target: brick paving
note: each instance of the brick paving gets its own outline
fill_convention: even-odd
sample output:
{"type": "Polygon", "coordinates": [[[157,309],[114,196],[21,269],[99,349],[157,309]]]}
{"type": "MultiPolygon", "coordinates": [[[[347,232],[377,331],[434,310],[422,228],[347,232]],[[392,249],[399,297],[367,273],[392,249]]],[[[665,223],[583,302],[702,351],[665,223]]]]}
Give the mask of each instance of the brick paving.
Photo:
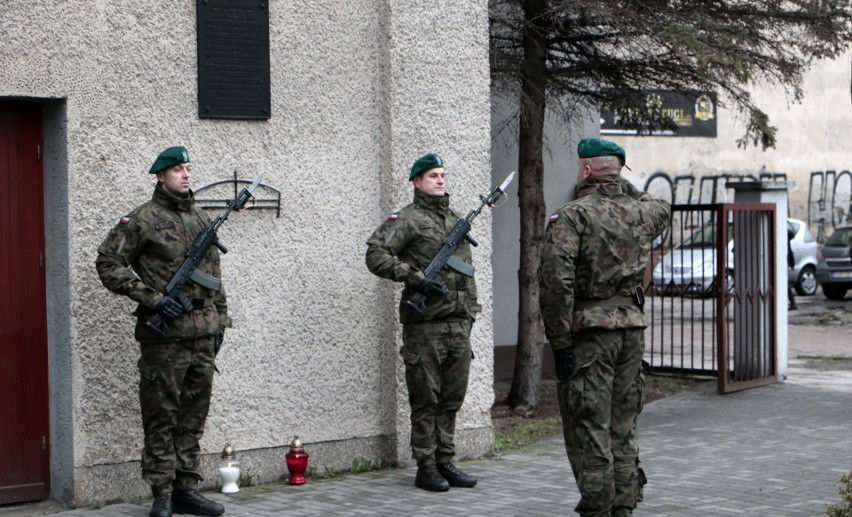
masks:
{"type": "MultiPolygon", "coordinates": [[[[826,505],[839,502],[837,480],[852,469],[852,371],[820,372],[819,382],[810,382],[812,371],[791,365],[786,382],[722,396],[716,395],[711,386],[701,391],[680,394],[648,405],[640,418],[641,457],[649,482],[636,516],[742,516],[795,517],[824,516],[826,505]]],[[[310,480],[305,486],[274,485],[246,488],[236,495],[205,494],[226,505],[226,516],[422,516],[451,515],[479,517],[572,515],[579,498],[560,437],[546,439],[521,451],[493,458],[461,462],[460,467],[479,478],[478,487],[468,489],[455,488],[439,495],[414,488],[414,468],[383,470],[325,480],[310,480]]],[[[148,515],[150,500],[133,503],[48,512],[63,516],[140,517],[148,515]]],[[[0,517],[39,515],[38,506],[0,509],[0,517]]]]}

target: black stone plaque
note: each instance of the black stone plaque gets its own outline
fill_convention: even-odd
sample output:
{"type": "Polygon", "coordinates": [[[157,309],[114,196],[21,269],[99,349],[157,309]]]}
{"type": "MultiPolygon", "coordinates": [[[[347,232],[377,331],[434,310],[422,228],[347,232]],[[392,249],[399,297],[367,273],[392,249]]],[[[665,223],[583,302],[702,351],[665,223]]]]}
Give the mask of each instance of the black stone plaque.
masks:
{"type": "Polygon", "coordinates": [[[656,136],[699,137],[708,137],[715,138],[717,134],[717,95],[712,92],[693,92],[685,93],[661,90],[650,90],[644,93],[644,97],[639,104],[644,105],[646,109],[652,109],[673,122],[676,130],[654,130],[629,128],[621,124],[618,111],[606,108],[601,110],[601,135],[637,135],[642,134],[656,136]]]}
{"type": "Polygon", "coordinates": [[[269,3],[252,0],[197,0],[198,46],[198,97],[200,118],[249,119],[270,119],[270,98],[269,3]]]}

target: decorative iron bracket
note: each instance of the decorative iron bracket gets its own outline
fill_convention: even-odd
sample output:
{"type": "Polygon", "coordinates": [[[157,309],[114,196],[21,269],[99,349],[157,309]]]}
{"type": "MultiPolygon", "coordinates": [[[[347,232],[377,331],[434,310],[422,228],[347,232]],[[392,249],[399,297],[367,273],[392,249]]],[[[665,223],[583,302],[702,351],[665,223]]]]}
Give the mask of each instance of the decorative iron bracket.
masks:
{"type": "MultiPolygon", "coordinates": [[[[241,180],[237,179],[237,171],[233,171],[233,179],[220,181],[206,185],[194,191],[196,203],[204,209],[226,209],[236,198],[242,184],[249,185],[253,182],[250,180],[241,180]],[[231,184],[233,189],[232,197],[228,198],[220,197],[214,197],[204,198],[201,194],[206,191],[210,190],[209,195],[215,195],[225,190],[221,188],[217,189],[218,186],[231,184]]],[[[276,218],[280,218],[281,195],[280,191],[261,182],[256,189],[254,199],[244,207],[247,210],[263,209],[276,211],[276,218]]]]}

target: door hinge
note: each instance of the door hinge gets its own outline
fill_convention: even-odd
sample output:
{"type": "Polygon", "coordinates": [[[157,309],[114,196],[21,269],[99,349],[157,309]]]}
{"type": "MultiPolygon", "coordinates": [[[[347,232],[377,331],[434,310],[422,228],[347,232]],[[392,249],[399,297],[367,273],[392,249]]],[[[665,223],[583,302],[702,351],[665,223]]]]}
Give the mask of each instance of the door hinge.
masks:
{"type": "Polygon", "coordinates": [[[39,145],[37,145],[37,161],[41,161],[41,146],[39,145]]]}
{"type": "Polygon", "coordinates": [[[43,252],[39,252],[39,269],[42,270],[44,269],[44,257],[43,252]]]}
{"type": "Polygon", "coordinates": [[[43,452],[46,452],[46,435],[45,437],[43,434],[42,439],[43,452]]]}

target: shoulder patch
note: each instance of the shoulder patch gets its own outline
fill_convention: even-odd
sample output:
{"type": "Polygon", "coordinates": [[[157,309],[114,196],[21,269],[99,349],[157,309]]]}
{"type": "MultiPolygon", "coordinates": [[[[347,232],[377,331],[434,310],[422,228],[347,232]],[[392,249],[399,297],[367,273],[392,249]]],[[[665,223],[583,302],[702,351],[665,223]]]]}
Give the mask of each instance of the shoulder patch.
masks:
{"type": "Polygon", "coordinates": [[[393,221],[398,219],[399,215],[397,212],[395,212],[389,215],[388,220],[393,221]]]}
{"type": "Polygon", "coordinates": [[[129,223],[131,220],[130,216],[123,216],[119,221],[120,224],[129,224],[129,223]]]}
{"type": "Polygon", "coordinates": [[[557,221],[559,217],[559,213],[555,213],[551,215],[549,219],[549,223],[553,223],[557,221]]]}

